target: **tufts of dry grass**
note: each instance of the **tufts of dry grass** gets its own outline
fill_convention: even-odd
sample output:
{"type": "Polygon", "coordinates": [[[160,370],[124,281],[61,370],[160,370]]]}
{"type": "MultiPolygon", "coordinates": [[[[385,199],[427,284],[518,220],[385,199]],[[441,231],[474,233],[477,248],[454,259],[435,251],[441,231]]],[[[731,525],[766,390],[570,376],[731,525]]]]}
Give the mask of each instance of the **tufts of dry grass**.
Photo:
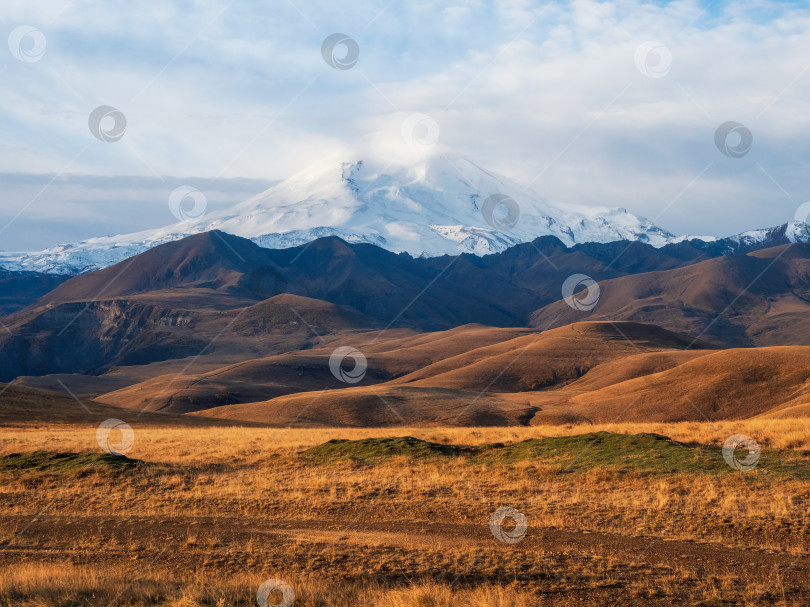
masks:
{"type": "MultiPolygon", "coordinates": [[[[0,578],[0,607],[60,607],[70,605],[126,605],[130,607],[144,607],[158,605],[169,607],[244,607],[256,605],[255,592],[263,580],[250,575],[240,574],[219,578],[196,576],[179,581],[159,572],[142,572],[140,577],[127,577],[117,571],[67,565],[27,564],[5,567],[0,578]]],[[[372,581],[338,584],[322,580],[295,578],[295,607],[323,607],[331,604],[349,607],[452,607],[459,605],[474,607],[528,607],[533,604],[531,594],[512,585],[498,586],[485,585],[471,589],[424,580],[402,585],[384,584],[372,581]]],[[[280,593],[272,593],[268,605],[282,603],[280,593]]]]}
{"type": "MultiPolygon", "coordinates": [[[[795,458],[805,458],[810,422],[792,420],[703,423],[511,428],[317,429],[143,427],[131,420],[136,442],[128,455],[144,462],[136,468],[97,470],[81,475],[36,471],[0,472],[0,606],[36,607],[123,606],[242,607],[254,604],[257,585],[269,577],[288,580],[298,596],[294,607],[357,606],[402,607],[570,605],[756,604],[800,605],[807,595],[806,568],[810,534],[810,485],[796,478],[726,470],[717,474],[621,472],[607,464],[570,474],[562,461],[527,460],[508,465],[472,464],[463,457],[425,458],[394,457],[371,465],[349,460],[313,465],[298,458],[298,452],[331,439],[411,435],[434,442],[473,445],[605,430],[624,433],[655,432],[688,443],[720,445],[732,434],[744,433],[795,458]],[[489,531],[489,519],[495,508],[516,506],[528,519],[529,533],[519,545],[501,544],[489,531]],[[747,559],[741,566],[726,562],[738,553],[747,559]],[[662,548],[655,560],[646,551],[646,546],[662,548]]],[[[34,450],[98,452],[94,426],[0,429],[0,455],[34,450]]]]}
{"type": "MultiPolygon", "coordinates": [[[[757,418],[735,421],[716,422],[580,424],[524,427],[450,428],[336,428],[310,429],[246,428],[237,427],[191,428],[182,429],[138,424],[137,417],[127,421],[136,431],[135,445],[128,456],[153,462],[180,463],[253,463],[258,458],[291,456],[306,448],[337,438],[357,439],[390,436],[412,436],[433,442],[474,445],[496,442],[508,442],[552,436],[570,436],[592,432],[605,431],[624,434],[657,433],[681,442],[720,446],[732,435],[743,434],[753,437],[762,447],[803,451],[810,451],[810,418],[778,419],[757,418]]],[[[95,426],[56,425],[27,428],[0,429],[0,455],[14,452],[42,450],[59,451],[98,451],[95,426]]]]}

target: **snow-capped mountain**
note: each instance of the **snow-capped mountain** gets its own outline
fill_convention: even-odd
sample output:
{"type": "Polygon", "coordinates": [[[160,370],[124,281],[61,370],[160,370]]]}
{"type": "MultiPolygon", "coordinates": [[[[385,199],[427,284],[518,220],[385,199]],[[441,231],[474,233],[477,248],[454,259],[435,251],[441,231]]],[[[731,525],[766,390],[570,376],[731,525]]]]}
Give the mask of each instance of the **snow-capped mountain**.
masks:
{"type": "Polygon", "coordinates": [[[810,242],[810,225],[800,221],[793,221],[779,226],[763,229],[750,230],[724,239],[734,251],[758,249],[764,242],[769,244],[810,242]]]}
{"type": "Polygon", "coordinates": [[[230,208],[162,228],[122,235],[94,238],[33,253],[0,253],[0,267],[5,269],[75,274],[111,265],[154,246],[197,233],[215,229],[251,239],[262,247],[281,248],[304,244],[322,236],[336,235],[352,243],[368,242],[393,251],[428,256],[465,252],[483,254],[501,251],[513,245],[545,235],[554,235],[567,244],[637,239],[657,247],[677,240],[672,234],[620,208],[595,207],[553,203],[517,183],[487,171],[467,159],[449,154],[436,154],[406,167],[380,170],[363,161],[324,161],[296,174],[264,192],[230,208]]]}

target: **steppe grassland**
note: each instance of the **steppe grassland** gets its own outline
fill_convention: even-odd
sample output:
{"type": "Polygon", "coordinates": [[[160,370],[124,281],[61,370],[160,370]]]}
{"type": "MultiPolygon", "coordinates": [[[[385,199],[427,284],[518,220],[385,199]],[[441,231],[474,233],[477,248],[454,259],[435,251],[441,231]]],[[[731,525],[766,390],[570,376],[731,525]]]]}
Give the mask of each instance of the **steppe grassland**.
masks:
{"type": "MultiPolygon", "coordinates": [[[[416,461],[400,457],[382,461],[372,466],[343,461],[315,467],[299,460],[299,451],[334,438],[360,438],[409,435],[435,442],[472,445],[540,437],[573,435],[602,430],[625,433],[655,432],[688,443],[720,445],[732,434],[744,433],[755,438],[763,448],[785,449],[799,457],[810,445],[810,420],[760,420],[721,423],[631,424],[497,428],[407,428],[343,429],[187,428],[135,427],[135,443],[128,455],[148,463],[140,473],[115,484],[90,479],[64,483],[59,497],[49,510],[72,512],[74,498],[92,512],[125,512],[130,514],[213,515],[235,512],[259,516],[287,507],[299,517],[315,516],[331,508],[336,512],[377,492],[395,492],[393,503],[401,516],[410,520],[431,520],[442,513],[454,513],[469,520],[476,516],[488,518],[490,510],[505,504],[515,504],[538,515],[546,526],[570,527],[575,519],[580,530],[621,531],[654,532],[671,512],[689,503],[704,524],[714,517],[724,520],[732,512],[736,524],[761,518],[792,516],[807,489],[804,482],[753,475],[728,474],[720,478],[674,473],[667,475],[619,474],[608,465],[596,467],[580,475],[569,475],[566,462],[525,461],[498,467],[470,465],[462,458],[416,461]],[[131,498],[146,491],[150,500],[131,498]]],[[[0,429],[0,454],[38,450],[59,451],[99,451],[94,428],[67,427],[0,429]]],[[[27,512],[47,496],[19,484],[10,488],[18,498],[5,503],[6,512],[27,512]]],[[[711,537],[712,529],[695,524],[670,530],[675,537],[711,537]]],[[[718,526],[717,536],[728,531],[725,525],[718,526]]],[[[763,546],[774,540],[762,538],[763,546]]]]}
{"type": "MultiPolygon", "coordinates": [[[[810,444],[810,422],[801,419],[759,420],[720,423],[630,424],[501,428],[387,428],[361,429],[184,428],[140,427],[134,421],[135,443],[128,455],[146,463],[135,472],[53,476],[33,474],[0,475],[0,515],[10,521],[0,531],[1,543],[38,555],[29,562],[3,564],[0,605],[59,606],[108,603],[114,599],[125,605],[248,605],[249,590],[270,574],[295,580],[299,605],[373,605],[395,607],[456,604],[518,606],[536,604],[535,588],[518,577],[523,570],[542,577],[546,558],[565,567],[566,581],[545,580],[546,589],[609,590],[628,563],[584,549],[583,555],[561,555],[553,549],[517,559],[497,546],[483,550],[480,540],[463,540],[435,548],[418,531],[393,540],[384,532],[371,530],[353,536],[352,527],[386,521],[394,525],[474,525],[485,530],[492,511],[503,506],[517,507],[528,519],[531,532],[566,530],[685,540],[799,556],[807,554],[809,490],[807,482],[732,471],[725,475],[619,473],[606,464],[574,475],[567,472],[565,462],[525,461],[506,466],[472,465],[462,457],[418,460],[398,456],[370,465],[348,460],[314,466],[300,459],[298,452],[336,437],[352,439],[409,435],[439,443],[475,445],[599,431],[663,434],[681,442],[719,446],[733,433],[753,436],[763,448],[785,450],[790,457],[805,458],[810,444]],[[125,554],[160,554],[168,537],[177,542],[174,570],[151,569],[133,580],[145,565],[141,562],[99,563],[89,555],[112,540],[106,531],[78,526],[70,537],[25,532],[26,520],[44,509],[47,517],[97,517],[133,527],[116,541],[125,554]],[[237,529],[245,539],[233,540],[235,530],[216,531],[198,522],[209,517],[257,526],[282,521],[301,529],[307,522],[340,521],[345,534],[309,527],[305,535],[289,536],[305,566],[291,567],[284,554],[264,544],[261,536],[237,529]],[[463,584],[440,578],[440,572],[475,571],[481,579],[463,584]],[[77,556],[79,563],[48,563],[47,552],[63,549],[77,556]],[[409,581],[393,583],[389,574],[400,569],[409,581]],[[137,532],[146,523],[153,531],[137,532]]],[[[688,568],[650,568],[642,562],[620,584],[637,601],[677,595],[687,604],[723,596],[747,601],[769,587],[762,578],[742,582],[731,572],[699,581],[688,568]]],[[[98,452],[94,426],[0,428],[0,454],[39,450],[98,452]]],[[[788,592],[781,605],[798,605],[788,592]]]]}
{"type": "MultiPolygon", "coordinates": [[[[556,436],[568,436],[601,431],[629,434],[646,432],[661,434],[681,442],[720,446],[733,434],[745,434],[755,439],[761,447],[793,450],[810,451],[810,418],[755,418],[739,421],[661,423],[634,423],[551,425],[526,427],[386,428],[253,428],[232,427],[190,428],[138,426],[137,421],[129,420],[135,431],[135,443],[128,456],[152,462],[179,463],[198,463],[218,461],[224,458],[230,461],[247,461],[252,457],[263,457],[269,454],[291,456],[304,449],[335,438],[352,439],[394,436],[410,436],[435,442],[472,445],[556,436]]],[[[74,451],[97,451],[96,427],[67,425],[31,426],[0,428],[0,455],[14,451],[49,450],[74,451]]]]}

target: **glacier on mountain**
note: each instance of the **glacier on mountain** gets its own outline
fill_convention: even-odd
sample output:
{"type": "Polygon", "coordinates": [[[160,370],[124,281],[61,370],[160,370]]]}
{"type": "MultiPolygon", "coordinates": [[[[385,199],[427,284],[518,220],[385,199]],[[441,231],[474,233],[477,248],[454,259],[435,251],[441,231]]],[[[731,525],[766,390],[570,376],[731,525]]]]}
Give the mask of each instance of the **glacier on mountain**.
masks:
{"type": "Polygon", "coordinates": [[[435,154],[410,165],[392,168],[379,162],[375,168],[363,161],[347,162],[325,160],[296,174],[269,189],[233,207],[162,228],[121,235],[92,238],[76,243],[59,245],[42,251],[18,253],[0,252],[0,267],[5,269],[75,274],[109,266],[157,245],[194,234],[215,229],[247,238],[266,248],[282,248],[305,244],[322,236],[338,236],[351,243],[371,243],[395,252],[406,252],[414,256],[437,256],[445,254],[471,253],[479,255],[502,251],[513,245],[547,235],[555,236],[568,246],[578,243],[638,240],[658,247],[680,239],[646,220],[619,208],[583,206],[548,201],[529,188],[490,172],[462,157],[450,154],[435,154]],[[512,205],[508,221],[504,222],[495,217],[486,217],[483,206],[489,197],[496,196],[512,205]]]}

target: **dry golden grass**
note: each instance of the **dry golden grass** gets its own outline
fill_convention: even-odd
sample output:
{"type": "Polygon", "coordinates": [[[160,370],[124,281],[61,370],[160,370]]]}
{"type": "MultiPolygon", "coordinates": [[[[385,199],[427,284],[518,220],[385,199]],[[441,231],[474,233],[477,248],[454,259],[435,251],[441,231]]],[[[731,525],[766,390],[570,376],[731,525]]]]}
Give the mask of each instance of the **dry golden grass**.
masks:
{"type": "MultiPolygon", "coordinates": [[[[661,434],[682,442],[720,446],[732,434],[745,434],[752,437],[763,447],[810,451],[810,418],[775,419],[763,418],[715,422],[578,424],[523,427],[388,428],[317,428],[313,429],[212,427],[182,429],[150,425],[138,426],[137,417],[127,420],[136,431],[136,441],[128,456],[154,462],[179,463],[245,461],[256,455],[279,454],[289,455],[334,438],[356,439],[391,436],[411,436],[435,442],[474,445],[496,442],[506,442],[553,436],[571,436],[591,432],[604,431],[627,434],[647,432],[661,434]]],[[[60,451],[98,451],[95,426],[54,425],[0,430],[0,454],[40,449],[60,451]]]]}
{"type": "MultiPolygon", "coordinates": [[[[134,606],[161,605],[176,607],[214,606],[219,607],[256,606],[250,590],[258,587],[263,580],[250,575],[238,574],[226,579],[211,579],[201,575],[185,580],[181,589],[171,577],[151,574],[146,580],[133,580],[117,573],[84,567],[43,565],[15,565],[7,568],[0,582],[0,606],[38,607],[59,604],[107,604],[124,603],[134,606]]],[[[296,584],[296,605],[307,606],[335,605],[381,607],[451,607],[457,605],[467,605],[471,607],[528,607],[533,604],[531,594],[511,586],[482,586],[473,590],[427,581],[392,587],[373,582],[349,584],[338,587],[331,583],[306,579],[296,584]]],[[[270,596],[270,605],[281,602],[281,596],[270,596]]]]}
{"type": "MultiPolygon", "coordinates": [[[[330,439],[411,435],[436,442],[472,445],[605,430],[624,433],[655,432],[686,442],[718,445],[737,432],[753,436],[764,446],[788,450],[796,457],[807,457],[810,420],[759,420],[737,422],[512,428],[311,429],[223,428],[173,428],[133,425],[136,440],[129,455],[146,463],[136,471],[82,474],[0,473],[0,604],[42,607],[113,604],[229,607],[255,604],[254,593],[263,578],[283,579],[296,589],[296,607],[328,605],[406,607],[465,605],[597,605],[754,603],[764,591],[762,604],[801,605],[806,594],[810,488],[804,480],[735,473],[721,475],[621,473],[607,465],[571,475],[560,462],[525,461],[510,465],[471,464],[461,457],[419,461],[400,456],[371,465],[348,461],[317,465],[302,462],[297,452],[330,439]],[[516,545],[501,544],[488,531],[489,515],[502,506],[516,507],[528,518],[529,534],[516,545]]],[[[0,429],[0,454],[38,450],[98,452],[94,426],[56,426],[0,429]]]]}

